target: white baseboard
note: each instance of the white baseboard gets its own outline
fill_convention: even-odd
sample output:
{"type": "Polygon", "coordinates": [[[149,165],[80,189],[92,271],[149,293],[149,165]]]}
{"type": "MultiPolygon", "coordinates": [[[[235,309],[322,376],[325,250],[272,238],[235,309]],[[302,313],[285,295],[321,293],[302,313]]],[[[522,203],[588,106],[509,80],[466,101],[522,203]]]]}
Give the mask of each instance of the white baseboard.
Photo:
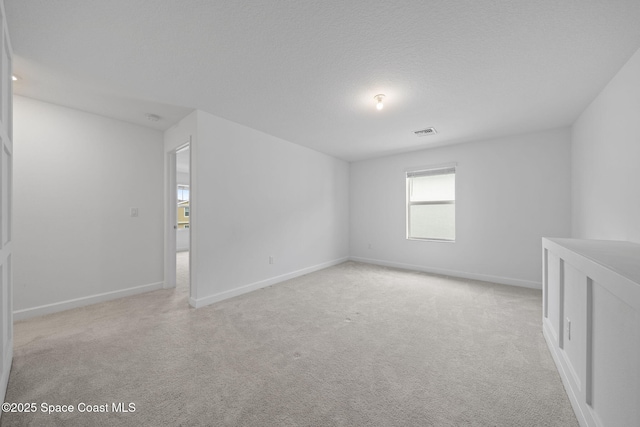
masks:
{"type": "Polygon", "coordinates": [[[157,290],[163,288],[163,281],[154,283],[110,292],[54,303],[26,309],[16,310],[12,313],[14,321],[35,317],[85,306],[108,301],[147,292],[157,290]]]}
{"type": "Polygon", "coordinates": [[[6,392],[12,364],[13,350],[13,341],[12,336],[7,342],[5,354],[3,355],[2,366],[2,375],[0,379],[0,402],[5,402],[6,392]]]}
{"type": "Polygon", "coordinates": [[[461,278],[509,285],[537,289],[541,289],[541,283],[532,281],[505,277],[458,271],[439,268],[394,262],[382,260],[357,257],[351,256],[349,260],[360,262],[384,266],[430,273],[461,278]]]}
{"type": "Polygon", "coordinates": [[[330,261],[274,277],[235,288],[233,289],[198,299],[189,298],[189,304],[195,308],[198,308],[237,296],[268,286],[297,277],[339,264],[348,261],[348,257],[342,258],[330,261]]]}

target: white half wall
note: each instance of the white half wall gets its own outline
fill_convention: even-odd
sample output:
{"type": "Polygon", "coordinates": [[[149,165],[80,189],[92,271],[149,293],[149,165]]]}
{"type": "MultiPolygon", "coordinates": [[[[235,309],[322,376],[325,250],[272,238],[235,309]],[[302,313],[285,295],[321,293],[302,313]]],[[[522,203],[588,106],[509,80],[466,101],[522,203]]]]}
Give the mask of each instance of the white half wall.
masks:
{"type": "Polygon", "coordinates": [[[22,318],[114,298],[161,287],[163,279],[163,134],[155,130],[15,95],[14,100],[15,165],[14,170],[14,313],[22,318]],[[131,207],[138,208],[138,217],[130,217],[131,207]]]}
{"type": "Polygon", "coordinates": [[[290,278],[293,272],[303,273],[347,259],[348,255],[349,163],[229,121],[198,110],[196,148],[192,153],[192,205],[191,210],[192,232],[192,258],[197,266],[192,272],[197,287],[194,304],[198,306],[271,284],[279,278],[290,278]]]}
{"type": "Polygon", "coordinates": [[[608,240],[621,240],[640,243],[640,51],[639,49],[575,122],[572,129],[572,205],[573,236],[577,238],[608,240]]]}
{"type": "Polygon", "coordinates": [[[350,217],[351,255],[353,259],[387,265],[494,282],[539,288],[541,281],[540,245],[542,236],[568,237],[570,233],[570,129],[562,129],[436,148],[351,163],[350,217]],[[425,167],[457,162],[456,183],[456,243],[406,240],[406,169],[425,167]]]}

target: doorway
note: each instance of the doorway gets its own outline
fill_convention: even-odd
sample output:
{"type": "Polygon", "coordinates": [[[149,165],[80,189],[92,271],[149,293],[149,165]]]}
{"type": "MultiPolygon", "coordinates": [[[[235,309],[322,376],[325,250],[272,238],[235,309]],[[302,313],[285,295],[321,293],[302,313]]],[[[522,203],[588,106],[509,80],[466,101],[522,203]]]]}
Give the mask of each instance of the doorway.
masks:
{"type": "Polygon", "coordinates": [[[176,164],[176,184],[175,188],[176,202],[174,208],[176,212],[175,230],[176,236],[176,289],[189,295],[190,283],[190,252],[191,232],[190,211],[191,213],[190,198],[190,145],[188,144],[177,149],[175,154],[176,164]]]}
{"type": "Polygon", "coordinates": [[[192,236],[193,224],[192,219],[193,205],[193,177],[191,171],[191,159],[193,152],[190,136],[187,140],[166,152],[165,195],[165,219],[166,223],[165,242],[165,289],[175,288],[177,293],[182,294],[186,297],[190,305],[193,305],[194,291],[192,287],[193,253],[192,236]]]}

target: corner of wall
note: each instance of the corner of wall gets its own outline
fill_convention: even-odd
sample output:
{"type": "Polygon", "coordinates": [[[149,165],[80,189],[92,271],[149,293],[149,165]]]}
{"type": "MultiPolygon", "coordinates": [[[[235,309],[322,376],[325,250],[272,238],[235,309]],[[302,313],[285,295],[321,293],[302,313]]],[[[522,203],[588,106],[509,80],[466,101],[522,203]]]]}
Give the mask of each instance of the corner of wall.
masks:
{"type": "Polygon", "coordinates": [[[637,166],[637,161],[640,157],[640,147],[637,137],[640,132],[640,105],[637,100],[640,99],[640,48],[631,57],[612,79],[578,117],[571,127],[571,170],[572,181],[571,200],[572,236],[576,238],[606,240],[623,240],[640,243],[640,224],[637,220],[640,216],[640,204],[633,195],[639,192],[640,170],[637,166]]]}

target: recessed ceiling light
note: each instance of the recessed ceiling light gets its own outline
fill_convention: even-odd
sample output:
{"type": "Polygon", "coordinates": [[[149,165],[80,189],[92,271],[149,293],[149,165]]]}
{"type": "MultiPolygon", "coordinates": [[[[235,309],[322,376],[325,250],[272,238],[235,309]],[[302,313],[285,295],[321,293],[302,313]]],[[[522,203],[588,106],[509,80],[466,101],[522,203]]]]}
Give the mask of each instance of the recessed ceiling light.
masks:
{"type": "Polygon", "coordinates": [[[385,96],[384,94],[379,94],[373,97],[376,101],[376,106],[377,110],[382,110],[384,106],[383,104],[383,100],[385,96]]]}
{"type": "Polygon", "coordinates": [[[16,75],[12,75],[12,79],[13,81],[17,81],[19,79],[16,75]]]}
{"type": "Polygon", "coordinates": [[[146,116],[147,120],[154,122],[160,121],[161,117],[155,114],[147,113],[146,116]]]}

